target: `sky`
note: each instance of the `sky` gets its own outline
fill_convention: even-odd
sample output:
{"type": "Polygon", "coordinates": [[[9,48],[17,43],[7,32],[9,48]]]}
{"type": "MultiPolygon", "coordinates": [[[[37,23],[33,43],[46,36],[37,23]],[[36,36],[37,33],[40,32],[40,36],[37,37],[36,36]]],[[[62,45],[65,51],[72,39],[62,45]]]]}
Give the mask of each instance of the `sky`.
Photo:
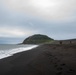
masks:
{"type": "Polygon", "coordinates": [[[13,44],[20,43],[26,38],[29,36],[36,34],[43,34],[48,36],[56,40],[58,40],[71,39],[76,38],[76,0],[0,0],[0,43],[3,44],[7,44],[5,43],[11,44],[9,43],[13,44]]]}

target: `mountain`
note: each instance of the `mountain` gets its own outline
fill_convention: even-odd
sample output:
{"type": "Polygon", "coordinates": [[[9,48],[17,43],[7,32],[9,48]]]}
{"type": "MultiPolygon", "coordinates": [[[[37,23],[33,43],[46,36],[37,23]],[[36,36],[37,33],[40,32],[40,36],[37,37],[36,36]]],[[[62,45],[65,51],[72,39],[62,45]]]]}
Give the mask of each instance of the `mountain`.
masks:
{"type": "Polygon", "coordinates": [[[30,36],[24,40],[22,44],[41,44],[50,42],[54,40],[54,39],[51,38],[45,35],[37,34],[30,36]]]}

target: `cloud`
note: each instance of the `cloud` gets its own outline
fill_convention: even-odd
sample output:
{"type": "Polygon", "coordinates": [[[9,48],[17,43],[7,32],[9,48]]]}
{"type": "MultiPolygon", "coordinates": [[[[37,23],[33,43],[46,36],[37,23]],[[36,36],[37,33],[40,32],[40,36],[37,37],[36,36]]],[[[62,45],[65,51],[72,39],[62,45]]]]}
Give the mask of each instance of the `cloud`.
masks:
{"type": "Polygon", "coordinates": [[[23,29],[16,28],[12,27],[14,28],[10,27],[1,27],[0,30],[0,37],[22,37],[27,36],[35,33],[33,32],[35,31],[31,31],[28,29],[23,30],[23,29]]]}
{"type": "Polygon", "coordinates": [[[0,0],[0,37],[5,37],[4,39],[6,40],[3,41],[8,40],[6,41],[7,43],[9,39],[5,39],[7,37],[8,38],[12,38],[11,40],[13,43],[12,39],[15,38],[19,38],[18,42],[21,38],[21,41],[20,42],[27,37],[33,34],[45,34],[55,39],[59,39],[74,38],[76,37],[75,34],[76,36],[76,1],[74,0],[0,0]]]}
{"type": "Polygon", "coordinates": [[[5,5],[8,6],[9,9],[12,10],[23,12],[25,12],[25,13],[33,15],[44,19],[51,20],[67,20],[73,16],[73,15],[76,11],[76,0],[5,0],[5,5]]]}

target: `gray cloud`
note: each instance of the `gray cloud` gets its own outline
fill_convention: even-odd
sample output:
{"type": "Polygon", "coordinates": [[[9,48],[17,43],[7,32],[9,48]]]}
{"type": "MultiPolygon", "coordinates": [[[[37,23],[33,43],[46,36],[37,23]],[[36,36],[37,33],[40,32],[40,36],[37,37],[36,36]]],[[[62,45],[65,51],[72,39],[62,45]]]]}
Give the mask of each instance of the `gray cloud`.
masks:
{"type": "MultiPolygon", "coordinates": [[[[13,43],[21,42],[22,40],[23,38],[23,40],[27,37],[33,34],[38,34],[36,33],[40,34],[38,33],[43,34],[45,34],[55,39],[65,39],[76,38],[76,16],[75,12],[76,12],[75,0],[70,1],[68,0],[67,0],[65,4],[65,0],[64,1],[62,0],[59,2],[62,3],[63,1],[63,5],[61,6],[65,6],[61,8],[61,12],[60,9],[56,14],[53,10],[54,14],[50,17],[49,15],[52,15],[49,13],[49,14],[45,12],[44,13],[41,11],[39,12],[40,9],[35,9],[38,7],[33,7],[29,5],[32,5],[28,2],[31,0],[28,0],[26,3],[26,0],[25,1],[23,0],[21,1],[23,5],[23,1],[25,3],[24,7],[25,7],[27,2],[27,7],[23,9],[21,8],[24,8],[20,5],[18,4],[20,3],[21,5],[20,1],[17,5],[17,3],[14,2],[16,1],[18,2],[19,0],[10,0],[12,2],[13,1],[13,2],[12,4],[9,2],[10,3],[9,5],[8,4],[9,8],[4,4],[7,4],[2,1],[2,3],[0,3],[0,37],[5,37],[3,40],[10,43],[13,43]],[[64,20],[59,20],[62,18],[64,19],[64,17],[66,18],[64,22],[64,20]],[[6,37],[11,39],[10,40],[10,41],[7,39],[5,39],[6,37]],[[16,40],[13,42],[12,39],[13,41],[15,37],[15,40],[17,37],[17,42],[16,40]],[[16,5],[17,6],[16,9],[13,7],[16,5]],[[56,17],[61,16],[58,18],[56,17]],[[14,5],[13,4],[14,3],[16,4],[14,5]],[[10,7],[10,4],[12,5],[10,7]],[[67,15],[68,13],[69,15],[69,16],[67,15]],[[66,7],[66,12],[65,10],[66,7]],[[58,13],[59,12],[61,13],[58,13]]],[[[6,0],[6,1],[10,1],[8,0],[6,0]]],[[[48,0],[50,1],[52,0],[48,0]]],[[[48,11],[50,12],[52,11],[48,11]]],[[[1,40],[3,39],[0,40],[2,42],[1,40]]]]}
{"type": "Polygon", "coordinates": [[[69,0],[71,1],[67,0],[68,1],[64,0],[6,0],[6,1],[5,5],[6,3],[6,7],[7,5],[10,10],[21,11],[32,15],[35,16],[48,20],[67,20],[72,17],[74,12],[76,12],[76,0],[69,0]]]}

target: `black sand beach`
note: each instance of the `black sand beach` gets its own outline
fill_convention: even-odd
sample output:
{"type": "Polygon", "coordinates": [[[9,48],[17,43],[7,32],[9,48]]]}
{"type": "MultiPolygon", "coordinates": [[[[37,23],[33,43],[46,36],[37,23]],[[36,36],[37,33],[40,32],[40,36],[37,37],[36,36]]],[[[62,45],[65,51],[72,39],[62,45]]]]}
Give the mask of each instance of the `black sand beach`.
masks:
{"type": "Polygon", "coordinates": [[[0,60],[0,75],[76,75],[76,44],[61,44],[63,45],[57,44],[45,44],[31,50],[15,54],[13,56],[6,58],[0,60]]]}

